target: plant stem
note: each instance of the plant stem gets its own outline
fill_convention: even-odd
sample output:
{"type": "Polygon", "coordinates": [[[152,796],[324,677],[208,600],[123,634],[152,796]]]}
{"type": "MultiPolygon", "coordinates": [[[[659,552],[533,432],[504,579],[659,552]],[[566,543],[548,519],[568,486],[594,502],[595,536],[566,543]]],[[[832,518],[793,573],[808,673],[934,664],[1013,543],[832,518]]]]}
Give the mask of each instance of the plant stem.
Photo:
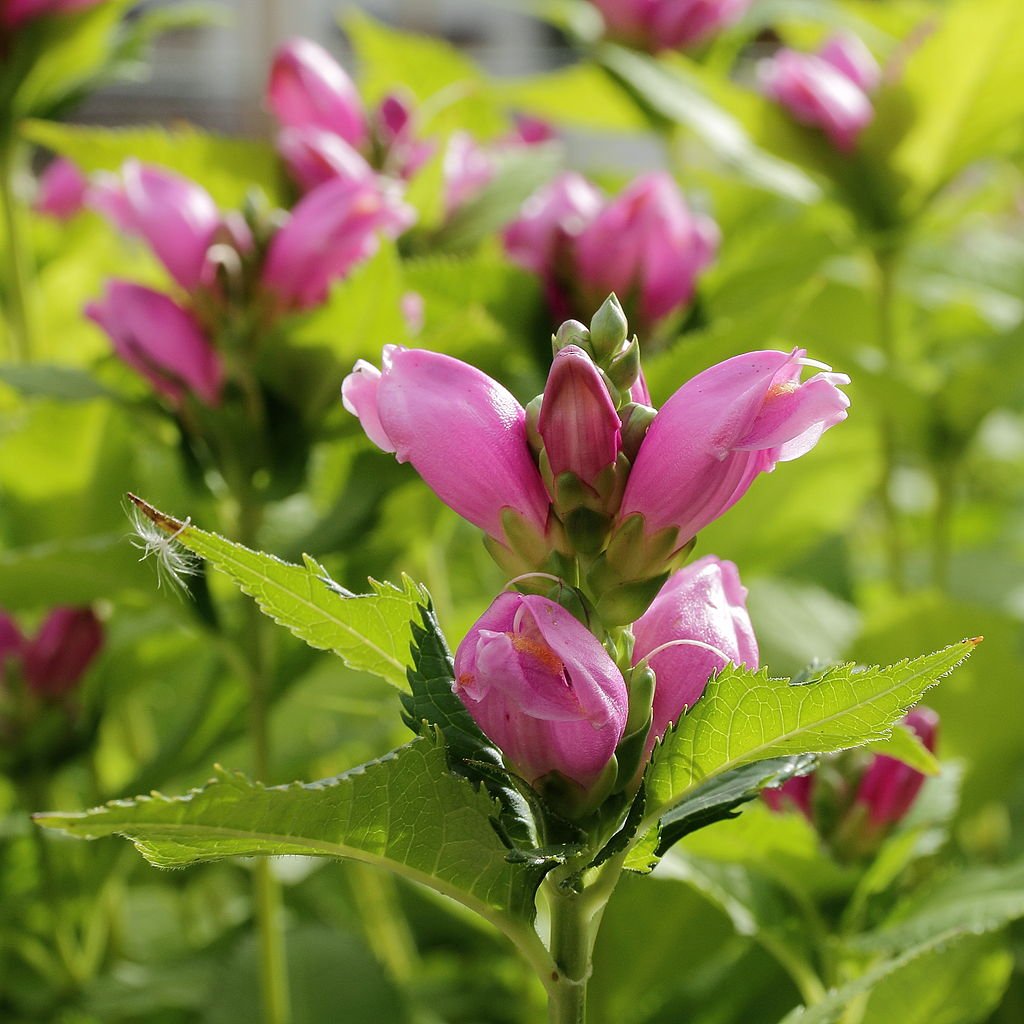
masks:
{"type": "MultiPolygon", "coordinates": [[[[893,589],[898,593],[904,593],[906,586],[906,561],[902,525],[892,494],[897,465],[897,423],[892,411],[891,403],[885,402],[880,413],[880,431],[882,471],[879,487],[879,497],[885,523],[888,576],[893,589]]],[[[895,325],[895,301],[896,251],[874,250],[873,255],[877,278],[878,341],[886,362],[886,371],[892,374],[897,364],[897,343],[895,325]]]]}
{"type": "MultiPolygon", "coordinates": [[[[265,1024],[288,1024],[291,1020],[288,971],[283,927],[281,890],[268,858],[257,858],[254,867],[254,893],[259,940],[261,989],[265,1024]]],[[[269,702],[269,664],[264,617],[253,600],[249,605],[243,653],[249,668],[250,703],[250,735],[253,751],[253,768],[256,779],[267,782],[270,776],[270,750],[268,720],[269,702]]],[[[262,506],[248,490],[239,496],[238,533],[240,542],[250,547],[255,547],[262,516],[262,506]]]]}
{"type": "Polygon", "coordinates": [[[592,968],[591,957],[593,938],[590,934],[587,904],[582,893],[558,890],[556,886],[550,892],[551,936],[551,952],[557,971],[549,987],[549,1024],[585,1024],[587,988],[592,968]]]}
{"type": "Polygon", "coordinates": [[[407,985],[413,974],[418,956],[414,940],[399,904],[394,878],[376,867],[352,861],[347,866],[352,895],[359,915],[368,945],[396,983],[401,986],[407,985]]]}
{"type": "Polygon", "coordinates": [[[27,301],[27,282],[28,278],[23,240],[21,236],[14,186],[15,160],[15,147],[11,138],[0,139],[0,205],[2,212],[7,252],[7,312],[13,359],[17,362],[27,362],[31,359],[32,347],[27,301]]]}

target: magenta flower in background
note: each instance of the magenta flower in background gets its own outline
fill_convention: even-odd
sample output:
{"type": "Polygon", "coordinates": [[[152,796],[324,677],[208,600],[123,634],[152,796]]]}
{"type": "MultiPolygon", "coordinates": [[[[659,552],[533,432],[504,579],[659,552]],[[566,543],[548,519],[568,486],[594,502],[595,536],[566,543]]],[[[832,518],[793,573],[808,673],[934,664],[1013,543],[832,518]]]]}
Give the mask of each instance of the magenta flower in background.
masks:
{"type": "Polygon", "coordinates": [[[58,157],[49,164],[40,176],[34,208],[39,213],[64,221],[78,214],[84,207],[88,183],[86,178],[73,162],[63,157],[58,157]]]}
{"type": "MultiPolygon", "coordinates": [[[[866,808],[871,825],[879,829],[885,829],[901,820],[911,808],[925,780],[922,773],[894,758],[884,755],[876,755],[861,779],[854,802],[866,808]]],[[[934,754],[937,745],[939,717],[932,709],[920,706],[911,710],[902,723],[915,732],[925,747],[934,754]]]]}
{"type": "Polygon", "coordinates": [[[5,0],[0,6],[0,25],[9,28],[15,28],[25,23],[40,17],[64,14],[68,14],[95,6],[103,0],[5,0]]]}
{"type": "Polygon", "coordinates": [[[506,593],[499,596],[472,628],[456,651],[454,690],[483,732],[497,745],[520,774],[531,784],[556,771],[585,789],[592,786],[610,760],[624,732],[628,700],[622,675],[597,638],[565,609],[544,597],[506,593]]]}
{"type": "Polygon", "coordinates": [[[701,696],[711,676],[733,662],[756,671],[759,665],[758,646],[746,607],[747,589],[741,584],[736,564],[708,555],[674,573],[665,584],[649,608],[633,626],[635,639],[633,665],[647,658],[656,678],[651,729],[646,744],[647,754],[671,724],[677,721],[685,708],[691,708],[701,696]]]}
{"type": "Polygon", "coordinates": [[[527,445],[524,409],[504,387],[473,366],[445,355],[424,350],[385,346],[382,371],[361,360],[341,385],[345,408],[358,417],[370,440],[385,451],[394,452],[399,462],[409,462],[445,504],[501,543],[506,540],[501,518],[503,509],[513,509],[540,535],[546,534],[549,508],[548,496],[527,445]]]}
{"type": "Polygon", "coordinates": [[[188,393],[193,393],[208,406],[219,402],[224,372],[219,357],[195,317],[162,293],[130,282],[114,280],[108,283],[104,298],[87,306],[85,314],[107,332],[119,357],[149,381],[155,389],[178,405],[188,393]]]}
{"type": "Polygon", "coordinates": [[[303,191],[307,192],[332,179],[339,178],[355,183],[373,183],[375,173],[363,156],[340,136],[315,126],[308,126],[285,128],[279,133],[276,140],[277,148],[292,177],[303,191]]]}
{"type": "Polygon", "coordinates": [[[4,612],[0,611],[0,673],[2,673],[6,661],[19,655],[24,644],[24,640],[18,627],[14,620],[4,612]]]}
{"type": "Polygon", "coordinates": [[[272,238],[262,272],[262,284],[287,308],[306,309],[323,302],[332,283],[345,277],[354,265],[368,258],[377,250],[379,233],[394,238],[412,224],[415,212],[400,200],[397,189],[384,179],[374,176],[364,181],[336,177],[314,188],[294,208],[289,219],[272,238]]]}
{"type": "Polygon", "coordinates": [[[635,316],[645,325],[650,326],[691,301],[697,277],[712,262],[719,243],[719,231],[711,218],[690,212],[673,178],[663,171],[638,177],[620,196],[608,203],[580,234],[575,245],[578,279],[594,308],[612,291],[635,308],[635,316]]]}
{"type": "Polygon", "coordinates": [[[876,87],[880,78],[880,69],[863,43],[853,35],[845,34],[830,39],[817,55],[783,49],[758,65],[758,75],[762,91],[787,109],[798,122],[821,129],[839,151],[847,153],[853,150],[860,134],[874,118],[874,109],[867,93],[876,87]]]}
{"type": "Polygon", "coordinates": [[[608,34],[629,44],[654,52],[666,49],[687,48],[703,42],[741,18],[753,0],[592,0],[603,16],[608,34]]]}
{"type": "Polygon", "coordinates": [[[397,93],[389,93],[379,102],[374,122],[376,143],[382,151],[384,170],[406,181],[410,179],[435,152],[436,146],[433,141],[416,138],[412,105],[397,93]]]}
{"type": "Polygon", "coordinates": [[[789,779],[779,787],[762,789],[761,795],[764,800],[773,811],[781,813],[792,807],[811,820],[813,815],[813,807],[812,802],[815,779],[815,775],[813,773],[803,776],[796,776],[789,779]]]}
{"type": "Polygon", "coordinates": [[[736,356],[702,372],[679,388],[659,411],[641,445],[624,492],[620,517],[643,514],[648,535],[670,526],[678,530],[677,547],[681,547],[743,496],[757,475],[808,452],[827,429],[846,418],[849,401],[840,389],[850,378],[805,358],[803,349],[792,352],[758,351],[736,356]],[[801,383],[804,366],[821,367],[822,371],[801,383]]]}
{"type": "Polygon", "coordinates": [[[208,268],[207,253],[223,220],[215,204],[205,189],[181,176],[161,168],[129,160],[123,166],[119,176],[107,175],[98,178],[88,194],[88,204],[108,217],[124,232],[144,239],[178,284],[190,291],[204,281],[208,268]]]}
{"type": "Polygon", "coordinates": [[[308,39],[295,38],[282,45],[276,52],[270,74],[267,91],[267,107],[284,127],[316,127],[335,134],[356,148],[362,148],[368,141],[367,125],[362,103],[355,86],[343,69],[325,49],[308,39]]]}
{"type": "Polygon", "coordinates": [[[553,476],[570,471],[588,486],[593,486],[598,474],[616,461],[621,445],[621,423],[608,389],[590,356],[582,349],[574,345],[568,345],[557,353],[552,364],[545,389],[538,422],[538,428],[553,476]]]}
{"type": "Polygon", "coordinates": [[[88,608],[60,607],[50,612],[35,636],[25,643],[22,654],[24,678],[30,689],[43,696],[51,698],[60,697],[76,687],[103,645],[103,629],[95,614],[88,608]]]}

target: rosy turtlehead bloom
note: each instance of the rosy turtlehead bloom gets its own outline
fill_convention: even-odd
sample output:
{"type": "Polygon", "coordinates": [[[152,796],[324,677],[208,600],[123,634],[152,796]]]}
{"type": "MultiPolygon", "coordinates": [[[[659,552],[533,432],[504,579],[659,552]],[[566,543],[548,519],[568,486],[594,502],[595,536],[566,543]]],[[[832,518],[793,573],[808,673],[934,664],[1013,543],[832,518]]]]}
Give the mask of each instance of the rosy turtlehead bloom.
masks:
{"type": "Polygon", "coordinates": [[[818,56],[834,66],[863,91],[869,94],[880,86],[882,74],[881,68],[869,49],[858,36],[848,32],[837,34],[829,38],[818,52],[818,56]]]}
{"type": "MultiPolygon", "coordinates": [[[[895,758],[884,755],[876,755],[861,779],[855,798],[855,804],[866,808],[871,825],[878,829],[886,829],[900,821],[910,810],[925,780],[925,775],[895,758]]],[[[911,710],[903,721],[918,737],[926,748],[934,753],[937,744],[939,717],[932,709],[920,706],[911,710]]]]}
{"type": "Polygon", "coordinates": [[[334,133],[356,148],[361,148],[368,142],[368,130],[362,103],[354,84],[344,70],[324,48],[307,39],[295,38],[280,46],[273,59],[267,90],[267,106],[282,126],[294,128],[312,126],[334,133]]]}
{"type": "Polygon", "coordinates": [[[614,464],[621,448],[621,423],[606,385],[592,359],[584,350],[574,345],[568,345],[557,353],[552,363],[544,393],[537,427],[554,477],[566,472],[572,472],[584,483],[592,487],[601,471],[614,464]]]}
{"type": "Polygon", "coordinates": [[[649,327],[691,301],[698,275],[713,261],[719,242],[718,228],[710,218],[690,210],[673,178],[665,172],[654,172],[637,178],[620,196],[608,203],[580,234],[575,243],[576,271],[579,286],[596,306],[610,291],[630,301],[641,324],[649,327]]]}
{"type": "Polygon", "coordinates": [[[807,358],[803,349],[789,353],[768,350],[741,354],[709,368],[681,386],[659,411],[640,447],[623,496],[620,518],[642,514],[648,535],[670,526],[678,531],[676,546],[681,547],[738,501],[760,473],[772,471],[778,462],[791,461],[813,448],[824,431],[846,418],[849,400],[839,387],[849,383],[849,378],[807,358]],[[809,380],[800,381],[805,366],[821,368],[809,380]]]}
{"type": "Polygon", "coordinates": [[[378,236],[396,237],[409,227],[414,219],[414,211],[401,200],[397,185],[373,174],[364,181],[335,176],[307,193],[294,208],[290,217],[271,240],[262,272],[262,284],[285,308],[306,309],[322,303],[326,298],[331,284],[346,277],[353,267],[374,254],[379,246],[378,236]]]}
{"type": "Polygon", "coordinates": [[[608,34],[628,43],[653,52],[668,49],[687,48],[702,43],[739,19],[747,10],[753,0],[592,0],[602,13],[608,34]]]}
{"type": "Polygon", "coordinates": [[[872,73],[862,55],[857,53],[842,39],[830,44],[818,55],[784,49],[758,64],[758,77],[763,93],[784,106],[799,123],[821,129],[837,150],[846,154],[854,149],[859,135],[874,118],[873,106],[861,82],[871,81],[872,73]]]}
{"type": "Polygon", "coordinates": [[[477,197],[492,179],[497,169],[494,157],[478,144],[468,132],[457,132],[451,136],[443,158],[444,196],[445,216],[450,217],[458,210],[477,197]]]}
{"type": "Polygon", "coordinates": [[[144,239],[178,284],[190,292],[205,281],[209,273],[207,255],[222,222],[221,214],[210,195],[199,185],[177,174],[158,167],[129,160],[124,163],[119,175],[99,175],[88,193],[88,204],[105,215],[125,233],[144,239]]]}
{"type": "Polygon", "coordinates": [[[308,126],[285,128],[278,134],[276,142],[277,148],[292,177],[304,192],[308,192],[320,185],[335,178],[340,178],[357,183],[373,182],[375,173],[363,156],[340,136],[318,127],[308,126]]]}
{"type": "Polygon", "coordinates": [[[446,505],[501,543],[506,542],[502,512],[507,508],[521,515],[542,536],[547,530],[549,500],[527,444],[524,409],[508,390],[475,367],[448,356],[424,350],[385,345],[381,371],[361,359],[342,384],[343,406],[357,417],[370,440],[386,452],[394,452],[399,462],[409,462],[446,505]]]}
{"type": "Polygon", "coordinates": [[[500,748],[512,766],[532,785],[553,771],[587,789],[595,783],[611,759],[624,731],[629,702],[622,675],[598,639],[565,609],[547,598],[506,592],[497,598],[471,629],[456,651],[454,689],[481,730],[500,748]]]}
{"type": "Polygon", "coordinates": [[[34,208],[37,212],[61,221],[69,220],[83,209],[88,185],[87,179],[73,162],[65,158],[59,157],[49,164],[40,176],[34,208]]]}
{"type": "Polygon", "coordinates": [[[76,687],[102,647],[104,636],[102,626],[90,608],[60,607],[51,611],[35,636],[26,642],[22,654],[24,679],[29,688],[42,696],[53,698],[62,696],[76,687]]]}
{"type": "Polygon", "coordinates": [[[37,18],[71,13],[88,9],[102,2],[102,0],[1,0],[0,5],[0,26],[12,29],[37,18]]]}
{"type": "Polygon", "coordinates": [[[124,362],[150,382],[156,390],[179,405],[189,392],[211,407],[219,403],[223,380],[223,369],[218,355],[195,317],[164,294],[131,282],[111,280],[103,299],[86,306],[86,315],[106,331],[112,341],[115,351],[124,362]]]}
{"type": "Polygon", "coordinates": [[[406,181],[412,178],[434,153],[436,147],[433,141],[416,138],[412,105],[398,93],[389,93],[383,97],[377,108],[374,122],[376,142],[383,152],[383,164],[386,171],[406,181]]]}
{"type": "Polygon", "coordinates": [[[656,675],[651,728],[646,745],[647,753],[672,724],[701,697],[710,678],[731,663],[757,670],[759,663],[758,646],[746,607],[747,589],[741,584],[736,564],[708,555],[675,572],[664,585],[649,608],[633,626],[635,640],[633,664],[646,660],[656,675]]]}

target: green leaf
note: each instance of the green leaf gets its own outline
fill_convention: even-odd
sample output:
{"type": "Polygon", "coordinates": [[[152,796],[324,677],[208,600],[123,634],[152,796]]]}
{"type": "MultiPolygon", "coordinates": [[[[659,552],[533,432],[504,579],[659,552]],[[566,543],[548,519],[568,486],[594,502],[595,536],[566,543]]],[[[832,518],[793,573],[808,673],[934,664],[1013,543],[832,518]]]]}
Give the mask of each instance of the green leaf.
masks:
{"type": "Polygon", "coordinates": [[[852,945],[859,950],[892,952],[925,940],[928,936],[954,930],[977,934],[998,929],[1024,916],[1024,860],[1006,866],[968,870],[953,874],[937,883],[917,892],[912,899],[901,904],[890,919],[875,931],[855,940],[852,945]]]}
{"type": "Polygon", "coordinates": [[[927,749],[913,730],[902,724],[896,727],[888,738],[866,745],[866,750],[896,759],[926,775],[937,775],[940,770],[940,765],[934,754],[927,749]]]}
{"type": "Polygon", "coordinates": [[[117,397],[87,372],[70,367],[35,363],[28,365],[7,365],[0,367],[0,381],[24,396],[53,398],[65,402],[78,402],[117,397]]]}
{"type": "Polygon", "coordinates": [[[130,496],[135,505],[172,539],[230,576],[243,592],[254,598],[262,611],[316,649],[333,651],[352,668],[374,674],[402,690],[407,687],[409,621],[416,615],[418,606],[428,600],[424,590],[406,577],[401,588],[371,580],[372,594],[353,595],[333,582],[322,567],[307,555],[304,567],[286,563],[269,554],[257,552],[162,513],[135,496],[130,496]]]}
{"type": "Polygon", "coordinates": [[[385,868],[451,897],[492,921],[504,915],[531,920],[539,871],[507,862],[507,849],[491,824],[498,808],[491,798],[448,770],[443,744],[420,739],[382,758],[341,775],[313,783],[268,787],[221,769],[207,785],[175,799],[159,794],[114,802],[86,812],[37,815],[38,824],[86,840],[119,834],[129,839],[152,865],[169,868],[239,856],[303,855],[353,859],[385,868]]]}
{"type": "Polygon", "coordinates": [[[280,165],[273,148],[264,142],[215,136],[190,126],[177,126],[173,128],[104,128],[38,120],[25,122],[21,133],[31,141],[69,158],[86,172],[115,171],[129,158],[158,165],[190,179],[205,187],[219,206],[228,209],[241,207],[251,189],[260,188],[276,203],[281,192],[280,165]]]}
{"type": "Polygon", "coordinates": [[[904,213],[912,216],[931,196],[969,163],[1015,146],[1021,141],[1020,123],[1024,113],[1024,91],[1020,87],[1020,69],[1024,64],[1024,6],[1017,0],[962,0],[939,14],[940,26],[910,53],[898,79],[876,96],[876,120],[863,137],[863,150],[876,160],[887,157],[897,180],[905,182],[904,213]]]}
{"type": "Polygon", "coordinates": [[[852,663],[830,669],[819,679],[797,685],[732,665],[709,684],[702,698],[655,750],[646,778],[649,819],[653,821],[710,778],[753,761],[796,754],[832,752],[884,738],[922,694],[969,655],[977,641],[963,641],[932,654],[884,668],[875,667],[860,671],[852,663]]]}

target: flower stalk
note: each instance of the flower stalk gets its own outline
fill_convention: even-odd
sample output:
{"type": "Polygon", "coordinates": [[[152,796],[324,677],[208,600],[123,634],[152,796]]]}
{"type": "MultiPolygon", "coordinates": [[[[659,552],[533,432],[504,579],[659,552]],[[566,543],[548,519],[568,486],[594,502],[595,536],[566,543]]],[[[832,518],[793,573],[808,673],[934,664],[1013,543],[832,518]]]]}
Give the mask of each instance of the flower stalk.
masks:
{"type": "Polygon", "coordinates": [[[27,296],[29,275],[14,186],[16,167],[16,157],[15,146],[10,139],[0,140],[0,201],[7,252],[6,283],[8,325],[11,341],[11,354],[15,362],[27,362],[31,360],[33,347],[27,296]]]}

